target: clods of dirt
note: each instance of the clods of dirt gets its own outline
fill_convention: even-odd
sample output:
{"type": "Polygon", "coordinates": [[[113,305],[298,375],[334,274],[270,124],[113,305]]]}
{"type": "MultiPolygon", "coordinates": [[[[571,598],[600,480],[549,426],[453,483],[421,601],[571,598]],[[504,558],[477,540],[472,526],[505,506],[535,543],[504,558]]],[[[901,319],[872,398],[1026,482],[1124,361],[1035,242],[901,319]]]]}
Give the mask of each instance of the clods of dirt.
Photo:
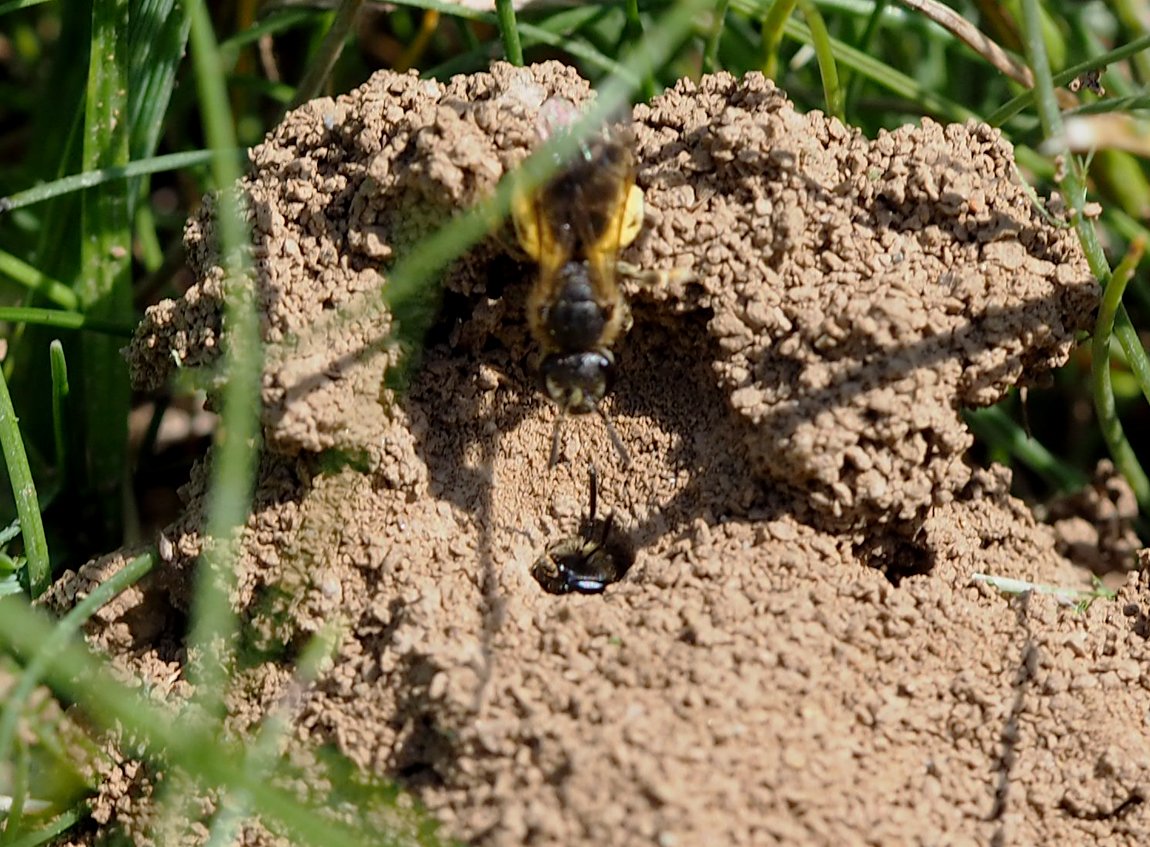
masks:
{"type": "MultiPolygon", "coordinates": [[[[961,408],[989,404],[1064,361],[1078,330],[1089,326],[1098,293],[1071,232],[1048,225],[1014,173],[1011,147],[988,127],[925,124],[868,140],[820,114],[799,115],[768,80],[719,75],[679,86],[635,110],[632,129],[648,211],[644,230],[622,258],[643,268],[690,268],[661,289],[626,283],[636,325],[618,346],[619,380],[606,404],[634,465],[620,468],[601,419],[569,420],[560,465],[547,468],[554,410],[535,389],[523,302],[534,271],[495,234],[448,268],[427,348],[402,393],[391,378],[401,357],[379,295],[394,261],[442,221],[484,195],[536,144],[539,106],[553,94],[585,102],[590,89],[569,69],[549,64],[457,78],[447,85],[384,73],[348,96],[301,106],[254,152],[244,184],[258,259],[254,293],[267,350],[261,404],[265,443],[255,509],[242,538],[234,603],[263,659],[240,668],[228,698],[235,728],[253,725],[294,684],[288,656],[332,620],[345,628],[335,663],[294,700],[295,750],[329,745],[367,773],[398,779],[460,840],[483,845],[1145,843],[1150,838],[1149,583],[1131,577],[1115,599],[1076,610],[1038,593],[1009,598],[971,580],[975,572],[1060,586],[1088,584],[1052,531],[1009,494],[1009,472],[970,467],[961,408]],[[635,558],[629,573],[598,596],[546,594],[530,573],[542,553],[585,521],[589,462],[635,558]]],[[[187,696],[187,657],[172,626],[132,630],[142,604],[185,610],[203,536],[204,469],[186,487],[187,513],[164,533],[164,568],[90,628],[92,641],[175,698],[187,696]]],[[[128,353],[139,386],[160,385],[177,366],[212,365],[224,345],[211,206],[186,233],[198,282],[184,299],[150,309],[128,353]]],[[[144,779],[107,820],[136,832],[150,802],[144,779]]],[[[58,605],[98,573],[88,568],[57,586],[58,605]]]]}

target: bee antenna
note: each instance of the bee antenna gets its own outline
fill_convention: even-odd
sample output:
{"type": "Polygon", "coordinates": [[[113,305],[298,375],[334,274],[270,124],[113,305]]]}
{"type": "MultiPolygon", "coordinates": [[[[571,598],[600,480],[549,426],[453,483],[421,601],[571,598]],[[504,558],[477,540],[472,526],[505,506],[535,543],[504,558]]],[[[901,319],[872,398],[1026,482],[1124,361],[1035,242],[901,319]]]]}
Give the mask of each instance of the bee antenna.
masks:
{"type": "Polygon", "coordinates": [[[590,493],[590,499],[588,518],[588,523],[593,524],[595,519],[597,508],[597,491],[598,487],[597,470],[593,462],[589,467],[590,493]]]}
{"type": "Polygon", "coordinates": [[[599,544],[606,545],[609,539],[615,517],[615,512],[612,511],[602,525],[599,544]]]}
{"type": "Polygon", "coordinates": [[[560,439],[562,430],[566,417],[566,413],[564,409],[560,408],[557,414],[553,428],[552,442],[548,468],[554,468],[558,461],[560,439]]]}
{"type": "Polygon", "coordinates": [[[629,453],[626,448],[616,430],[611,419],[606,412],[601,406],[597,406],[596,408],[604,422],[611,440],[620,458],[624,468],[629,467],[631,462],[629,453]]]}

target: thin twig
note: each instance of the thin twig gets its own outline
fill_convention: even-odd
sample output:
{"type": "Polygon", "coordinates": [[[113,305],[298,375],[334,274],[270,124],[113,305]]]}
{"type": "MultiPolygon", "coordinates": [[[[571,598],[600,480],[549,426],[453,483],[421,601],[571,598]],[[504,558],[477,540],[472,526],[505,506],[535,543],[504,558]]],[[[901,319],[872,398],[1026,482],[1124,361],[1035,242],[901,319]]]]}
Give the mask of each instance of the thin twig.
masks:
{"type": "Polygon", "coordinates": [[[901,4],[920,13],[950,32],[1007,76],[1028,88],[1034,88],[1034,78],[1029,68],[1013,59],[1003,48],[952,9],[935,0],[898,0],[901,4]]]}
{"type": "Polygon", "coordinates": [[[341,0],[337,13],[320,47],[318,54],[314,57],[298,87],[290,105],[289,110],[297,107],[317,96],[344,48],[348,33],[364,0],[341,0]]]}

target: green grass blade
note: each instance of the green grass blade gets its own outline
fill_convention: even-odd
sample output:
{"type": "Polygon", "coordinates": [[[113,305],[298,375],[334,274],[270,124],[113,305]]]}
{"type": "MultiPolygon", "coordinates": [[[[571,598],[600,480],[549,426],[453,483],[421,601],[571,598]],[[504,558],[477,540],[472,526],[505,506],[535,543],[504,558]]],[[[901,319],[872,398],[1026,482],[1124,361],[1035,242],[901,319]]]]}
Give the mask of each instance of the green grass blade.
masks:
{"type": "Polygon", "coordinates": [[[709,33],[704,53],[703,66],[705,72],[714,73],[720,69],[718,53],[721,39],[724,28],[730,0],[719,0],[713,13],[713,19],[711,29],[709,33]]]}
{"type": "Polygon", "coordinates": [[[1043,478],[1047,483],[1060,492],[1069,492],[1081,489],[1089,481],[1085,474],[1057,458],[1046,447],[1029,435],[998,405],[988,408],[964,411],[964,417],[974,434],[991,446],[999,447],[1043,478]]]}
{"type": "Polygon", "coordinates": [[[164,250],[156,226],[156,219],[151,204],[146,203],[136,203],[134,217],[135,222],[134,231],[140,255],[140,261],[145,271],[149,274],[155,274],[164,262],[164,250]]]}
{"type": "Polygon", "coordinates": [[[50,364],[52,380],[52,410],[55,462],[59,478],[64,481],[68,478],[69,460],[66,426],[70,418],[68,405],[70,392],[66,360],[63,346],[59,340],[53,340],[50,345],[50,364]]]}
{"type": "Polygon", "coordinates": [[[51,628],[44,638],[34,645],[31,658],[26,661],[18,683],[9,693],[0,716],[0,761],[6,761],[12,749],[20,717],[27,701],[43,679],[58,655],[71,641],[93,614],[129,587],[139,581],[154,565],[154,555],[146,554],[134,559],[106,580],[98,585],[51,628]]]}
{"type": "Polygon", "coordinates": [[[179,12],[177,0],[131,0],[132,4],[129,26],[129,85],[128,108],[130,124],[129,160],[141,160],[154,154],[175,83],[176,73],[185,53],[187,38],[187,21],[179,12]]]}
{"type": "Polygon", "coordinates": [[[1144,94],[1139,94],[1120,97],[1110,97],[1090,103],[1083,104],[1063,111],[1063,117],[1080,116],[1113,113],[1126,113],[1150,109],[1150,95],[1144,94]]]}
{"type": "Polygon", "coordinates": [[[1033,92],[1043,130],[1047,139],[1060,139],[1062,135],[1062,121],[1056,98],[1050,66],[1047,57],[1044,37],[1041,11],[1037,0],[1022,0],[1025,37],[1028,58],[1035,80],[1033,92]]]}
{"type": "MultiPolygon", "coordinates": [[[[625,0],[623,4],[623,30],[619,45],[612,56],[605,56],[606,60],[622,54],[624,48],[643,48],[643,18],[639,13],[639,0],[625,0]]],[[[657,92],[656,81],[653,74],[645,75],[639,85],[639,96],[644,100],[650,100],[657,92]]],[[[598,9],[589,6],[585,10],[596,16],[610,10],[610,6],[602,6],[598,9]]],[[[578,32],[578,26],[573,26],[567,32],[578,32]]],[[[617,70],[606,69],[610,72],[620,72],[617,70]]],[[[718,0],[721,6],[724,0],[718,0]]],[[[576,7],[573,11],[581,11],[576,7]]],[[[556,17],[562,20],[561,15],[556,17]]]]}
{"type": "MultiPolygon", "coordinates": [[[[1134,489],[1143,510],[1150,510],[1150,483],[1124,433],[1116,413],[1109,366],[1110,357],[1109,342],[1112,334],[1116,335],[1128,359],[1132,370],[1150,402],[1150,362],[1121,303],[1121,294],[1127,280],[1121,280],[1116,294],[1110,294],[1116,278],[1112,276],[1092,221],[1082,213],[1085,200],[1085,180],[1076,161],[1072,159],[1059,185],[1075,212],[1074,223],[1091,271],[1104,286],[1103,299],[1095,329],[1092,366],[1094,400],[1101,430],[1117,466],[1134,489]]],[[[1043,131],[1047,140],[1065,148],[1062,118],[1054,93],[1054,81],[1047,58],[1038,0],[1023,0],[1023,16],[1027,54],[1035,80],[1034,97],[1043,131]]]]}
{"type": "MultiPolygon", "coordinates": [[[[1138,331],[1134,327],[1124,304],[1120,302],[1117,309],[1113,332],[1126,358],[1126,362],[1146,402],[1150,405],[1150,360],[1138,331]]],[[[1150,240],[1150,230],[1128,216],[1116,210],[1111,210],[1109,217],[1116,221],[1116,229],[1130,237],[1150,240]]]]}
{"type": "MultiPolygon", "coordinates": [[[[178,12],[177,0],[130,0],[128,92],[129,131],[129,160],[143,160],[155,152],[165,121],[176,80],[176,74],[186,52],[187,32],[186,18],[178,12]]],[[[136,221],[135,232],[148,234],[151,229],[142,225],[151,218],[139,218],[136,213],[141,205],[139,201],[146,188],[146,179],[135,177],[128,182],[129,219],[136,221]]],[[[162,251],[151,237],[141,242],[157,266],[162,251]]],[[[141,206],[150,211],[148,203],[141,206]]]]}
{"type": "Polygon", "coordinates": [[[59,281],[50,278],[36,268],[6,251],[0,250],[0,272],[13,282],[50,301],[63,309],[72,310],[79,308],[80,302],[76,293],[59,281]]]}
{"type": "MultiPolygon", "coordinates": [[[[829,36],[828,40],[832,52],[838,63],[850,68],[890,91],[913,102],[925,112],[950,120],[961,121],[979,118],[973,111],[931,90],[927,86],[837,39],[829,36]]],[[[784,31],[786,35],[802,43],[813,45],[814,39],[809,27],[792,17],[784,23],[784,31]]],[[[733,0],[733,4],[742,10],[750,12],[758,8],[759,4],[753,0],[733,0]]]]}
{"type": "Polygon", "coordinates": [[[844,122],[843,92],[839,82],[839,77],[828,30],[822,17],[812,0],[800,0],[800,5],[808,26],[819,67],[822,80],[827,114],[844,122]]]}
{"type": "MultiPolygon", "coordinates": [[[[864,30],[855,47],[865,54],[869,54],[875,38],[882,24],[883,16],[890,0],[876,0],[873,10],[869,16],[864,30]]],[[[853,110],[853,105],[858,99],[865,77],[859,74],[849,73],[845,82],[846,92],[844,108],[853,110]]]]}
{"type": "Polygon", "coordinates": [[[48,0],[10,0],[10,2],[0,3],[0,15],[48,2],[48,0]]]}
{"type": "Polygon", "coordinates": [[[207,656],[195,678],[200,703],[213,720],[221,717],[236,623],[229,604],[230,587],[234,574],[229,543],[248,516],[256,460],[258,431],[257,403],[262,365],[258,321],[252,299],[249,237],[235,188],[240,175],[231,151],[237,146],[218,49],[203,0],[187,0],[184,11],[189,16],[192,59],[206,135],[213,152],[212,177],[219,190],[216,223],[226,288],[224,327],[228,340],[223,365],[227,380],[222,393],[220,420],[215,439],[205,531],[211,540],[197,570],[189,643],[207,656]]]}
{"type": "Polygon", "coordinates": [[[1150,360],[1138,332],[1133,325],[1124,304],[1119,303],[1113,332],[1127,358],[1127,363],[1146,401],[1150,404],[1150,360]]]}
{"type": "MultiPolygon", "coordinates": [[[[1063,196],[1069,198],[1077,212],[1074,218],[1075,227],[1091,270],[1102,285],[1108,284],[1111,272],[1092,220],[1080,213],[1085,199],[1085,177],[1079,171],[1079,166],[1076,159],[1071,159],[1071,167],[1067,168],[1061,184],[1063,196]]],[[[1128,366],[1146,401],[1150,404],[1150,359],[1124,305],[1119,301],[1113,329],[1113,333],[1126,357],[1128,366]]],[[[1060,128],[1060,115],[1057,121],[1060,128]]]]}
{"type": "MultiPolygon", "coordinates": [[[[1140,237],[1150,244],[1150,229],[1131,216],[1118,209],[1107,209],[1104,215],[1104,220],[1109,228],[1120,235],[1129,242],[1138,237],[1140,237]]],[[[1150,313],[1150,281],[1145,277],[1139,279],[1136,275],[1132,281],[1134,285],[1129,289],[1140,302],[1140,312],[1145,313],[1150,313]]],[[[1150,264],[1144,255],[1143,260],[1143,268],[1150,264]]],[[[1126,350],[1122,349],[1124,355],[1126,350]]]]}
{"type": "MultiPolygon", "coordinates": [[[[51,63],[36,94],[47,105],[34,113],[31,131],[36,143],[30,146],[21,168],[21,178],[16,184],[33,185],[42,180],[52,180],[84,169],[81,163],[92,23],[91,0],[77,0],[56,5],[60,18],[60,36],[53,49],[61,59],[51,63]]],[[[45,274],[71,282],[79,276],[80,239],[77,224],[80,217],[80,196],[61,197],[37,213],[38,234],[34,250],[28,256],[45,274]]],[[[6,203],[0,199],[0,212],[6,203]]]]}
{"type": "Polygon", "coordinates": [[[499,28],[507,61],[516,66],[522,66],[524,61],[522,48],[516,23],[516,16],[512,0],[495,0],[495,4],[499,28]]]}
{"type": "Polygon", "coordinates": [[[316,17],[317,11],[310,9],[282,9],[276,11],[249,27],[219,42],[220,53],[227,59],[226,65],[229,67],[233,64],[235,55],[240,48],[257,41],[265,35],[273,35],[310,22],[316,17]]]}
{"type": "MultiPolygon", "coordinates": [[[[126,164],[96,169],[65,177],[24,190],[0,199],[0,213],[28,206],[70,193],[142,175],[175,170],[182,170],[205,164],[212,160],[213,152],[206,150],[195,150],[158,156],[126,164]]],[[[236,149],[233,154],[238,161],[246,159],[246,150],[236,149]]]]}
{"type": "Polygon", "coordinates": [[[625,23],[623,33],[624,38],[630,43],[634,43],[640,40],[643,34],[643,25],[640,13],[638,0],[625,0],[624,5],[624,13],[625,23]]]}
{"type": "Polygon", "coordinates": [[[28,779],[29,763],[28,746],[25,738],[18,736],[16,740],[16,750],[15,761],[9,768],[11,779],[11,795],[12,801],[0,835],[0,847],[6,847],[20,829],[23,821],[25,804],[28,799],[28,779]]]}
{"type": "Polygon", "coordinates": [[[1110,371],[1110,343],[1116,315],[1121,304],[1122,295],[1141,255],[1143,245],[1139,244],[1118,267],[1105,288],[1094,332],[1092,344],[1092,369],[1094,402],[1100,429],[1118,469],[1130,484],[1143,511],[1150,513],[1150,480],[1141,466],[1124,432],[1117,414],[1110,371]]]}
{"type": "MultiPolygon", "coordinates": [[[[106,542],[118,542],[122,535],[124,484],[127,466],[127,422],[130,394],[126,369],[119,353],[120,342],[107,336],[87,333],[80,338],[84,365],[81,376],[87,459],[85,487],[98,504],[100,534],[106,542]]],[[[126,165],[129,157],[128,88],[128,0],[95,0],[92,9],[92,44],[82,161],[85,170],[126,165]]],[[[124,182],[112,182],[88,190],[82,197],[81,226],[81,273],[76,287],[84,311],[95,319],[130,323],[132,312],[130,265],[132,229],[129,208],[129,185],[124,182]]]]}
{"type": "Polygon", "coordinates": [[[33,599],[40,596],[47,588],[50,581],[50,562],[35,485],[31,473],[17,418],[5,378],[0,371],[0,441],[23,535],[30,594],[33,599]]]}
{"type": "Polygon", "coordinates": [[[41,829],[25,833],[12,841],[9,847],[38,847],[57,838],[75,826],[86,814],[86,809],[74,808],[62,813],[41,829]]]}
{"type": "Polygon", "coordinates": [[[762,71],[767,77],[777,81],[779,70],[779,50],[785,26],[798,0],[774,0],[764,14],[756,9],[747,9],[749,13],[758,12],[762,17],[762,71]]]}
{"type": "Polygon", "coordinates": [[[121,338],[129,338],[134,334],[135,325],[91,317],[83,313],[35,307],[0,307],[0,321],[33,324],[71,330],[84,330],[121,338]]]}

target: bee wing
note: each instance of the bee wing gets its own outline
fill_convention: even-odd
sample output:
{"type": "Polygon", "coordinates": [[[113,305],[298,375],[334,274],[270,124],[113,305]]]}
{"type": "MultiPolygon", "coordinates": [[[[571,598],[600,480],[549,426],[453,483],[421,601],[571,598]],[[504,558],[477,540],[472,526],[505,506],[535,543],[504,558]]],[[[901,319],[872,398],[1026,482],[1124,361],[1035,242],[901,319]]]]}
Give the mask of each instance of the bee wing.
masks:
{"type": "MultiPolygon", "coordinates": [[[[634,184],[633,172],[620,173],[616,193],[610,205],[611,212],[607,224],[598,232],[594,232],[592,223],[585,217],[577,219],[578,223],[586,231],[582,241],[592,283],[597,301],[604,306],[622,304],[622,297],[619,290],[617,269],[619,252],[636,237],[642,218],[642,193],[634,184]],[[639,198],[638,219],[632,200],[635,195],[639,198]]],[[[612,338],[615,333],[624,328],[627,321],[626,308],[623,303],[616,326],[607,332],[612,338]]]]}
{"type": "Polygon", "coordinates": [[[528,292],[527,301],[527,314],[529,326],[536,339],[545,339],[548,335],[545,325],[545,318],[549,305],[556,299],[559,280],[559,270],[571,257],[571,244],[559,237],[545,213],[543,194],[537,192],[517,194],[512,203],[512,215],[517,236],[521,246],[538,265],[535,281],[528,292]]]}

